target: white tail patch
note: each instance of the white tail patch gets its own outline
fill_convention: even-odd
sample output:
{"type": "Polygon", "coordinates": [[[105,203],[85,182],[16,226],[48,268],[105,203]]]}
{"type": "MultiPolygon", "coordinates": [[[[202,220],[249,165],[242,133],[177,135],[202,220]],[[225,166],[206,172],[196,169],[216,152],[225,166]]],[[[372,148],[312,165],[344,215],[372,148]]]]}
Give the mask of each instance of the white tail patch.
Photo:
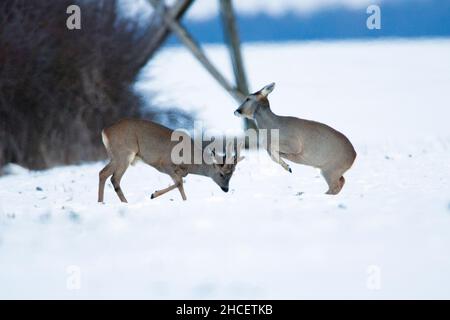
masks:
{"type": "Polygon", "coordinates": [[[131,165],[134,166],[140,161],[142,161],[142,160],[139,156],[135,155],[134,156],[134,157],[131,161],[131,165]]]}
{"type": "Polygon", "coordinates": [[[101,133],[102,139],[102,141],[107,150],[109,150],[109,143],[108,138],[105,133],[103,129],[101,133]]]}

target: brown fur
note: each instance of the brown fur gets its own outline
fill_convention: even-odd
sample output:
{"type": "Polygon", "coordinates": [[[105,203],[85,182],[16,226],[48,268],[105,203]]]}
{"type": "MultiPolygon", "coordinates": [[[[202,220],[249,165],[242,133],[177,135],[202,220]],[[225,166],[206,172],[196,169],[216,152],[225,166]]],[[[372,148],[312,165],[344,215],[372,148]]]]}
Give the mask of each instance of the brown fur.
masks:
{"type": "MultiPolygon", "coordinates": [[[[107,178],[112,176],[111,181],[118,196],[122,202],[127,202],[120,185],[120,182],[129,165],[139,159],[161,172],[169,175],[175,183],[165,189],[154,192],[151,197],[152,199],[162,195],[176,188],[178,189],[183,199],[186,200],[182,178],[189,174],[197,174],[210,177],[221,187],[223,191],[227,192],[230,179],[235,169],[236,164],[242,159],[238,157],[239,147],[236,153],[234,160],[231,164],[222,164],[216,161],[211,164],[204,163],[198,164],[185,163],[179,164],[174,164],[171,159],[171,153],[174,146],[178,144],[178,141],[171,141],[172,130],[156,123],[149,121],[133,119],[125,119],[102,131],[102,139],[109,155],[111,161],[99,172],[99,178],[98,201],[103,203],[104,195],[104,189],[107,178]]],[[[191,150],[195,147],[191,139],[191,150]]]]}
{"type": "Polygon", "coordinates": [[[244,103],[235,111],[236,115],[254,120],[258,128],[270,130],[275,129],[279,129],[279,146],[272,146],[269,142],[267,145],[267,150],[272,159],[288,171],[293,172],[288,165],[281,158],[287,159],[293,162],[315,167],[320,169],[329,187],[327,194],[338,194],[341,190],[345,182],[343,175],[352,165],[356,157],[356,153],[353,146],[346,136],[334,129],[324,124],[318,122],[291,117],[281,116],[276,115],[271,111],[269,101],[267,97],[269,93],[273,90],[275,84],[270,84],[254,94],[248,96],[244,103]]]}

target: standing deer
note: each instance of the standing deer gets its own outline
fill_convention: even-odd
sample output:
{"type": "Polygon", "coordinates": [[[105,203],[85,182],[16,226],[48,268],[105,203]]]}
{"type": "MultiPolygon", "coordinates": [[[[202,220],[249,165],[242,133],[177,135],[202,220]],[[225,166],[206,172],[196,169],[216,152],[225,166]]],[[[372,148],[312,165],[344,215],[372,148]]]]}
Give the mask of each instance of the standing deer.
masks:
{"type": "MultiPolygon", "coordinates": [[[[190,163],[174,164],[171,158],[172,149],[179,142],[171,140],[173,130],[150,121],[130,119],[124,119],[102,131],[102,139],[111,161],[100,171],[99,176],[98,202],[103,202],[105,183],[108,177],[112,175],[111,181],[119,198],[123,202],[127,202],[120,186],[121,179],[128,167],[137,160],[141,160],[161,172],[169,175],[175,183],[162,190],[156,191],[151,195],[152,199],[162,195],[178,187],[183,200],[187,199],[184,191],[182,178],[189,174],[196,174],[210,177],[224,192],[228,192],[230,179],[235,169],[236,164],[243,159],[239,154],[242,144],[236,148],[236,155],[232,155],[233,144],[228,144],[225,156],[217,155],[213,150],[209,153],[205,151],[203,145],[200,151],[202,155],[209,155],[210,161],[206,162],[202,160],[200,164],[190,163]]],[[[192,146],[191,150],[197,147],[188,135],[187,137],[192,146]]]]}
{"type": "Polygon", "coordinates": [[[239,108],[233,113],[237,116],[255,120],[258,129],[266,129],[270,132],[271,129],[279,129],[279,145],[271,144],[269,139],[267,146],[267,150],[272,159],[288,171],[292,172],[291,168],[284,162],[282,158],[301,164],[315,167],[320,169],[329,187],[326,193],[334,195],[340,192],[345,182],[343,175],[352,165],[356,157],[356,153],[351,143],[343,134],[324,124],[313,121],[305,120],[293,117],[281,116],[274,114],[271,110],[267,96],[274,90],[275,82],[266,86],[258,92],[249,95],[239,108]]]}

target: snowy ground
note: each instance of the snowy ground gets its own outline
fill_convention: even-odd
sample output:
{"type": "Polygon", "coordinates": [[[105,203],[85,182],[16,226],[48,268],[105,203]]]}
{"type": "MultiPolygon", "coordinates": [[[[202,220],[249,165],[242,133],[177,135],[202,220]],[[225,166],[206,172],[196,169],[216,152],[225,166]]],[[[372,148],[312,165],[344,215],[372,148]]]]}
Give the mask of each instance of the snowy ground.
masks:
{"type": "MultiPolygon", "coordinates": [[[[295,115],[328,123],[343,132],[353,141],[358,154],[356,163],[346,176],[347,184],[339,196],[322,195],[327,186],[314,169],[293,164],[293,174],[289,174],[263,154],[251,153],[239,165],[231,183],[231,191],[225,195],[210,179],[189,175],[185,185],[188,201],[184,203],[176,191],[154,200],[148,197],[153,191],[170,184],[169,178],[142,164],[130,168],[121,184],[130,203],[120,204],[110,185],[106,190],[104,205],[96,203],[97,175],[103,163],[57,168],[42,172],[22,172],[0,178],[0,298],[370,298],[450,298],[450,90],[450,40],[410,41],[267,44],[249,45],[243,49],[253,89],[275,80],[277,87],[270,98],[275,113],[295,115]]],[[[138,87],[145,94],[158,90],[157,101],[164,105],[180,105],[189,110],[195,110],[208,126],[223,130],[240,128],[240,121],[232,115],[235,105],[182,48],[163,50],[149,68],[138,87]]],[[[221,68],[227,68],[226,50],[212,45],[207,52],[221,68]]]]}

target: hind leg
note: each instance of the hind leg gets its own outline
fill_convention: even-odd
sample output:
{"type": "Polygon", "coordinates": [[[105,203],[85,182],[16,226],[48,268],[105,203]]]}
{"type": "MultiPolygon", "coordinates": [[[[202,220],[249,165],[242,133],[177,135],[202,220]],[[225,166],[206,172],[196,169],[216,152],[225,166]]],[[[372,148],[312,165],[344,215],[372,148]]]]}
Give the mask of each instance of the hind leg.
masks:
{"type": "Polygon", "coordinates": [[[113,174],[114,172],[114,168],[112,162],[110,162],[100,171],[99,175],[99,179],[98,198],[98,202],[103,202],[104,196],[104,189],[107,178],[113,174]]]}
{"type": "Polygon", "coordinates": [[[327,169],[329,170],[322,170],[322,174],[326,181],[329,187],[328,192],[327,190],[326,194],[334,195],[338,194],[341,190],[345,183],[345,179],[342,175],[343,172],[340,170],[333,170],[327,169]]]}
{"type": "Polygon", "coordinates": [[[120,182],[122,178],[130,163],[128,162],[126,163],[124,162],[117,166],[117,167],[112,176],[111,181],[114,187],[114,189],[116,193],[121,201],[126,203],[127,201],[124,195],[120,185],[120,182]]]}

